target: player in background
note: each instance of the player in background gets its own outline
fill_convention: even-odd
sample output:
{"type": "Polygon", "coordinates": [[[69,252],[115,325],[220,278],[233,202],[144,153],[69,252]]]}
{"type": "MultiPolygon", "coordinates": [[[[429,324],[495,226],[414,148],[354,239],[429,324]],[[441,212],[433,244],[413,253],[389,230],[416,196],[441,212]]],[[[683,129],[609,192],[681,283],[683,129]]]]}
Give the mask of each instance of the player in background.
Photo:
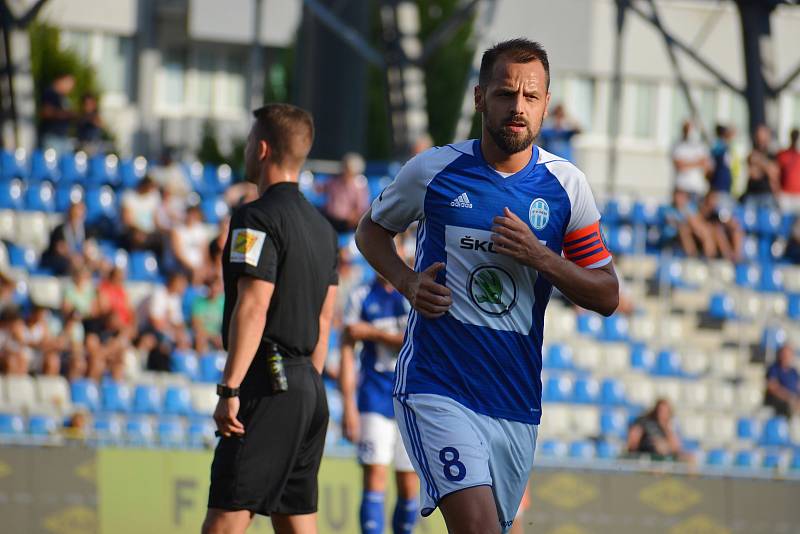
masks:
{"type": "Polygon", "coordinates": [[[618,305],[618,284],[609,253],[601,237],[597,207],[585,176],[572,164],[533,145],[549,103],[549,64],[545,50],[539,44],[521,38],[499,43],[484,53],[475,94],[475,109],[482,114],[482,138],[427,150],[410,160],[362,218],[356,236],[358,246],[369,263],[407,298],[413,308],[397,365],[394,393],[396,414],[401,434],[423,485],[421,513],[427,517],[439,506],[451,534],[495,534],[510,529],[530,474],[541,415],[541,351],[545,310],[553,285],[577,305],[609,316],[618,305]],[[414,221],[419,221],[415,268],[410,270],[394,250],[392,238],[414,221]]]}
{"type": "Polygon", "coordinates": [[[344,405],[343,427],[345,438],[358,445],[358,457],[363,469],[363,490],[360,511],[361,533],[366,534],[380,534],[384,533],[385,501],[389,465],[394,464],[398,496],[392,518],[392,530],[394,534],[411,534],[416,519],[419,482],[401,439],[394,416],[392,393],[397,356],[402,345],[409,309],[406,299],[382,277],[377,276],[372,283],[358,287],[351,294],[345,309],[341,347],[340,384],[344,405]],[[355,342],[361,342],[360,370],[357,380],[355,365],[355,342]]]}

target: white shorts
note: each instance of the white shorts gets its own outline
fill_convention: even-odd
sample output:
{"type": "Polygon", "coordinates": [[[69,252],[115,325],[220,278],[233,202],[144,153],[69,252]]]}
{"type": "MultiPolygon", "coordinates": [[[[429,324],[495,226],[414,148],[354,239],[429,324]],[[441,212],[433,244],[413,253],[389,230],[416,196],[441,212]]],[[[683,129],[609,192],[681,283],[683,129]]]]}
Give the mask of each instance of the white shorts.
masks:
{"type": "Polygon", "coordinates": [[[413,471],[414,469],[399,434],[397,422],[393,419],[377,413],[362,413],[360,416],[361,434],[358,446],[358,460],[363,465],[394,465],[396,471],[413,471]]]}
{"type": "Polygon", "coordinates": [[[492,488],[503,533],[509,529],[517,513],[532,467],[538,429],[537,425],[522,423],[478,414],[449,398],[431,394],[411,394],[395,400],[395,413],[402,436],[425,491],[421,492],[421,512],[424,517],[430,515],[446,495],[467,488],[489,484],[492,488]]]}

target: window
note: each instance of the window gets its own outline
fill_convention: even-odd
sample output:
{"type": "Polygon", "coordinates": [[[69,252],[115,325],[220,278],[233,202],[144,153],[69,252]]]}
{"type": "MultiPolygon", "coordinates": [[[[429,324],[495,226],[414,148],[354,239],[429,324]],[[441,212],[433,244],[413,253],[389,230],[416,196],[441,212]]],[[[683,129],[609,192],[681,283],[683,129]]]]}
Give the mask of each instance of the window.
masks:
{"type": "Polygon", "coordinates": [[[570,106],[572,109],[566,108],[567,114],[573,117],[583,131],[592,131],[595,106],[595,80],[588,78],[575,78],[571,84],[570,106]]]}
{"type": "Polygon", "coordinates": [[[656,99],[657,93],[655,84],[644,82],[638,82],[632,84],[634,99],[633,136],[642,139],[653,139],[655,136],[656,124],[656,99]]]}
{"type": "Polygon", "coordinates": [[[699,92],[699,98],[697,99],[698,111],[704,126],[709,135],[713,136],[714,129],[718,120],[717,93],[715,89],[711,88],[702,88],[699,92]]]}
{"type": "Polygon", "coordinates": [[[196,55],[197,61],[195,72],[195,96],[194,103],[197,108],[206,112],[212,109],[213,103],[213,93],[214,77],[216,68],[215,63],[215,56],[209,53],[200,53],[196,55]]]}
{"type": "Polygon", "coordinates": [[[793,108],[792,121],[789,127],[791,129],[796,128],[800,128],[800,93],[793,95],[793,108]]]}
{"type": "Polygon", "coordinates": [[[683,90],[680,86],[676,86],[673,91],[673,95],[671,109],[671,117],[670,140],[676,140],[681,137],[682,126],[685,121],[691,118],[691,112],[683,90]]]}
{"type": "Polygon", "coordinates": [[[161,103],[166,106],[173,106],[182,107],[184,103],[185,85],[185,64],[183,54],[175,51],[165,53],[162,65],[162,74],[161,103]]]}
{"type": "Polygon", "coordinates": [[[132,42],[130,38],[105,34],[101,38],[101,60],[98,66],[99,80],[104,91],[128,94],[131,82],[132,49],[132,42]]]}
{"type": "Polygon", "coordinates": [[[749,113],[745,99],[740,95],[731,93],[731,97],[729,119],[736,129],[739,135],[745,138],[749,138],[749,113]]]}
{"type": "Polygon", "coordinates": [[[245,63],[244,58],[237,54],[230,54],[226,56],[220,76],[220,102],[218,102],[217,109],[232,110],[238,110],[244,108],[246,84],[245,83],[244,65],[245,63]]]}
{"type": "Polygon", "coordinates": [[[60,35],[60,47],[74,51],[83,61],[91,61],[91,35],[86,32],[62,31],[60,35]]]}

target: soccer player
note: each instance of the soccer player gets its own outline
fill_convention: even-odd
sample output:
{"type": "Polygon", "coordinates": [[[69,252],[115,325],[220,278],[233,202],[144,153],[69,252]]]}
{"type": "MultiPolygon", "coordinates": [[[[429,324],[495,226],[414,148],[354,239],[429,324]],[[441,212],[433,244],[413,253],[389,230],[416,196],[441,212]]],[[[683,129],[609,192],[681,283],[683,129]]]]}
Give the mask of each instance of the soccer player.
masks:
{"type": "Polygon", "coordinates": [[[476,111],[482,114],[482,138],[431,149],[411,158],[361,220],[355,239],[367,260],[408,299],[413,308],[398,361],[394,391],[396,416],[406,448],[423,483],[421,514],[428,517],[438,505],[452,534],[493,534],[510,529],[531,470],[541,409],[541,353],[544,313],[553,285],[579,306],[610,316],[618,305],[618,281],[599,229],[600,216],[585,176],[572,164],[533,145],[550,102],[548,58],[541,44],[516,38],[496,45],[484,53],[474,94],[476,111]],[[418,219],[416,266],[410,270],[393,249],[392,237],[418,219]]]}
{"type": "Polygon", "coordinates": [[[388,464],[394,464],[398,495],[392,518],[393,534],[411,534],[416,519],[419,482],[401,439],[394,416],[392,393],[397,356],[403,342],[403,335],[409,310],[406,299],[382,277],[377,277],[372,283],[356,288],[351,294],[344,313],[344,328],[341,352],[340,385],[344,401],[343,427],[346,439],[358,444],[358,458],[363,467],[363,490],[360,511],[361,533],[366,534],[382,534],[384,530],[384,508],[388,464]],[[362,341],[357,399],[354,347],[356,341],[362,341]]]}

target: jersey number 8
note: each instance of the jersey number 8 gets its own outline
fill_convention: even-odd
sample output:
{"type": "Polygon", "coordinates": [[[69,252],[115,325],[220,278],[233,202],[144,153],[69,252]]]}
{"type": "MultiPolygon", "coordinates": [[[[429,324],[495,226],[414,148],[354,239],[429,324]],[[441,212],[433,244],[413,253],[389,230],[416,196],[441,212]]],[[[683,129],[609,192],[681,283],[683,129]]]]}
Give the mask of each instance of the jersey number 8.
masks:
{"type": "Polygon", "coordinates": [[[453,447],[446,447],[440,450],[439,455],[440,460],[443,464],[443,472],[446,479],[452,482],[457,482],[463,480],[466,475],[466,467],[463,463],[459,461],[460,456],[458,450],[453,447]]]}

